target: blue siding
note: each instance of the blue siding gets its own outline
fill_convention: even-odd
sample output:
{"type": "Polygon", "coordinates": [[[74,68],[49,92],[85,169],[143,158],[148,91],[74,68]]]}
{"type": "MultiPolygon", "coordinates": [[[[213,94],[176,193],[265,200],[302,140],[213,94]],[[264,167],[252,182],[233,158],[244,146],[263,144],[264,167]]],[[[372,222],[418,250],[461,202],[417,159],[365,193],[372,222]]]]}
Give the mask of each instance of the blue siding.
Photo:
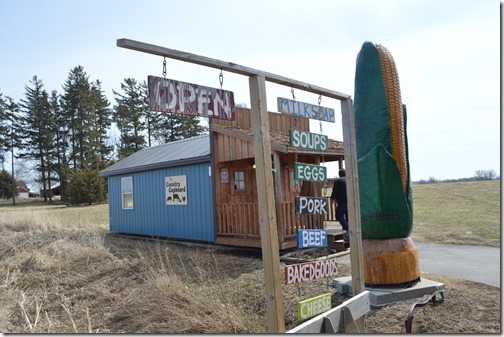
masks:
{"type": "Polygon", "coordinates": [[[110,230],[114,232],[159,236],[192,240],[214,242],[215,229],[213,220],[212,195],[212,185],[209,173],[210,162],[198,164],[139,172],[108,177],[109,195],[110,230]],[[166,206],[165,176],[179,176],[186,175],[187,183],[187,205],[171,206],[166,206]],[[121,178],[129,176],[133,177],[133,209],[122,209],[121,178]]]}

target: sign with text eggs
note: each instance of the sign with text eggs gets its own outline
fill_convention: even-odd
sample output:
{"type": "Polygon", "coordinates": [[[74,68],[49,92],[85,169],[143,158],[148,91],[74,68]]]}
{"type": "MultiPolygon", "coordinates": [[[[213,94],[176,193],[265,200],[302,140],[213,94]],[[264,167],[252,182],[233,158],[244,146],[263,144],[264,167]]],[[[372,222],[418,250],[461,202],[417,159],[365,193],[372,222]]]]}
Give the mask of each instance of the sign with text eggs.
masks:
{"type": "Polygon", "coordinates": [[[320,182],[326,182],[327,178],[327,170],[325,166],[321,166],[302,163],[294,162],[294,179],[297,180],[307,181],[320,182]]]}
{"type": "Polygon", "coordinates": [[[294,147],[319,151],[328,151],[328,136],[294,129],[289,129],[290,142],[290,146],[294,147]]]}
{"type": "Polygon", "coordinates": [[[198,85],[160,77],[152,76],[148,76],[149,105],[152,111],[175,113],[228,120],[235,120],[235,112],[234,93],[230,91],[198,85]]]}
{"type": "Polygon", "coordinates": [[[314,229],[306,230],[301,230],[301,229],[297,231],[297,244],[298,248],[305,248],[326,247],[327,245],[327,231],[325,230],[314,229]]]}

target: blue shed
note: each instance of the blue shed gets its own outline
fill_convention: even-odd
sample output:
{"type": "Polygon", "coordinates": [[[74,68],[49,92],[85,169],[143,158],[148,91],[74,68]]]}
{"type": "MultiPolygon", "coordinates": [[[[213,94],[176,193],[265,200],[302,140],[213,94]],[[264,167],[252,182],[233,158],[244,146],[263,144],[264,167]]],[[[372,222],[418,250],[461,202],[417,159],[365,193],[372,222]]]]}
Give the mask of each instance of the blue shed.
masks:
{"type": "Polygon", "coordinates": [[[209,242],[214,242],[216,238],[214,222],[214,211],[212,199],[212,188],[210,144],[210,138],[207,134],[141,150],[101,171],[99,175],[103,177],[108,177],[110,228],[111,232],[158,236],[186,240],[209,242]]]}

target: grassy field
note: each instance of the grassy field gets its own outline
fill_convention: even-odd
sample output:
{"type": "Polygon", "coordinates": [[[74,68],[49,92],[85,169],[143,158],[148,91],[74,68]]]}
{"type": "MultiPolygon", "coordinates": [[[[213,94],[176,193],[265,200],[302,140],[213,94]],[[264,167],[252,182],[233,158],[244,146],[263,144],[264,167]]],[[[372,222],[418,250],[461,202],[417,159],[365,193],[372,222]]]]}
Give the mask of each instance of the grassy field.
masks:
{"type": "Polygon", "coordinates": [[[492,180],[488,181],[482,181],[413,185],[414,223],[412,237],[414,241],[423,242],[433,242],[476,245],[499,246],[501,237],[500,228],[500,180],[492,180]]]}
{"type": "MultiPolygon", "coordinates": [[[[6,333],[122,333],[266,333],[262,262],[259,253],[221,250],[213,247],[191,247],[160,240],[152,240],[115,236],[108,232],[108,205],[96,205],[88,207],[68,207],[61,205],[45,205],[39,201],[29,201],[13,206],[4,201],[0,205],[0,331],[6,333]]],[[[414,241],[430,241],[498,245],[500,236],[500,194],[498,181],[425,185],[414,185],[415,221],[413,235],[414,241]]],[[[415,314],[413,333],[500,333],[500,288],[434,275],[421,275],[446,284],[446,302],[436,307],[429,306],[415,314]]],[[[326,279],[299,285],[283,285],[286,329],[297,326],[297,302],[330,291],[334,307],[349,298],[336,293],[326,279]]],[[[404,333],[404,321],[414,300],[372,310],[366,319],[369,333],[404,333]]],[[[350,275],[350,267],[343,265],[339,267],[339,276],[350,275]]]]}

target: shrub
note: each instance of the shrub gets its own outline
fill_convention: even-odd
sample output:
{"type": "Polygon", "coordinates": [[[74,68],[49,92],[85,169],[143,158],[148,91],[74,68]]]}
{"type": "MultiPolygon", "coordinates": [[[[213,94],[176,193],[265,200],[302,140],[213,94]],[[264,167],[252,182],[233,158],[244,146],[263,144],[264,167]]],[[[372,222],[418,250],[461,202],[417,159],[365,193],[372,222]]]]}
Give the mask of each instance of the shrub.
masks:
{"type": "Polygon", "coordinates": [[[68,183],[66,191],[68,203],[73,205],[78,204],[86,204],[90,205],[93,203],[103,202],[106,197],[106,190],[105,181],[98,176],[98,170],[87,169],[78,170],[69,172],[68,183]]]}

